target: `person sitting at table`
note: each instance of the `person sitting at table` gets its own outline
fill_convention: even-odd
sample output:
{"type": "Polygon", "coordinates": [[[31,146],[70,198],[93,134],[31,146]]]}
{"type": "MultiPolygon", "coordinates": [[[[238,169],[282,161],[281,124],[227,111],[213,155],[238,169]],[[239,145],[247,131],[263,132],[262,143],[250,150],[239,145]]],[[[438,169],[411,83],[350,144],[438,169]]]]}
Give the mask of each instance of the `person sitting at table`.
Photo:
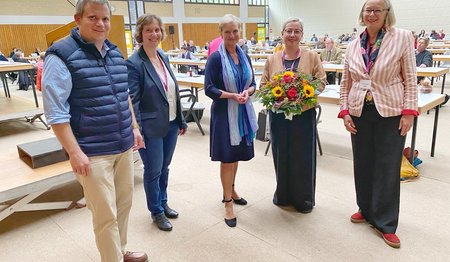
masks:
{"type": "MultiPolygon", "coordinates": [[[[325,44],[326,48],[323,49],[320,54],[320,58],[322,62],[322,64],[340,64],[342,60],[342,50],[336,47],[332,38],[328,38],[325,40],[325,44]]],[[[327,81],[330,85],[335,83],[336,76],[336,72],[327,72],[327,81]]]]}
{"type": "Polygon", "coordinates": [[[179,55],[178,54],[178,58],[193,60],[195,59],[195,58],[191,51],[189,51],[189,48],[184,46],[182,46],[181,49],[181,51],[179,55]]]}
{"type": "MultiPolygon", "coordinates": [[[[429,43],[429,39],[422,37],[418,40],[417,46],[416,53],[415,51],[416,57],[416,66],[422,68],[427,67],[431,67],[433,63],[432,57],[432,53],[426,49],[429,43]]],[[[425,78],[423,77],[418,76],[420,77],[417,77],[418,83],[425,78]]]]}
{"type": "Polygon", "coordinates": [[[318,42],[318,39],[316,35],[314,34],[313,33],[311,40],[310,38],[310,42],[318,42]]]}
{"type": "Polygon", "coordinates": [[[419,39],[421,37],[425,37],[426,33],[426,32],[423,28],[418,35],[419,39]]]}
{"type": "Polygon", "coordinates": [[[0,50],[0,61],[8,61],[8,59],[4,56],[2,52],[0,50]]]}
{"type": "Polygon", "coordinates": [[[438,35],[439,35],[439,39],[444,40],[445,38],[445,34],[443,29],[440,29],[438,35]]]}
{"type": "Polygon", "coordinates": [[[195,45],[193,40],[189,40],[188,48],[191,53],[196,53],[197,51],[197,47],[195,45]]]}
{"type": "Polygon", "coordinates": [[[239,47],[243,50],[245,54],[248,54],[248,47],[245,40],[243,39],[239,39],[238,43],[239,47]]]}
{"type": "MultiPolygon", "coordinates": [[[[195,58],[191,51],[189,51],[189,48],[185,46],[183,46],[182,45],[180,55],[179,53],[178,58],[193,60],[195,60],[195,58]]],[[[191,67],[187,65],[179,65],[178,70],[181,73],[187,73],[191,67]]]]}
{"type": "Polygon", "coordinates": [[[440,38],[439,34],[435,31],[437,30],[431,30],[430,37],[431,39],[435,40],[439,40],[440,38]]]}
{"type": "Polygon", "coordinates": [[[320,36],[318,41],[316,43],[315,49],[324,49],[325,47],[325,42],[326,38],[324,36],[320,36]]]}
{"type": "Polygon", "coordinates": [[[36,89],[39,91],[41,91],[41,81],[43,73],[44,64],[45,52],[41,52],[39,55],[39,57],[37,59],[37,63],[35,64],[36,74],[36,89]]]}

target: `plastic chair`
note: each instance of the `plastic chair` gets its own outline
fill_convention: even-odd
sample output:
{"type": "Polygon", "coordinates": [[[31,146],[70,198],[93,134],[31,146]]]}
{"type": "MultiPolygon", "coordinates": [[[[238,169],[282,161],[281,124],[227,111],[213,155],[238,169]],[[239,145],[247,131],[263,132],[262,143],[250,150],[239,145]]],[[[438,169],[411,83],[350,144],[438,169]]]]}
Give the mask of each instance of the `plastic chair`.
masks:
{"type": "Polygon", "coordinates": [[[187,118],[191,115],[203,135],[205,135],[205,133],[202,128],[199,117],[196,112],[201,111],[205,109],[205,107],[202,103],[198,102],[194,102],[196,101],[196,97],[195,96],[190,89],[181,89],[180,91],[179,89],[180,95],[181,109],[184,114],[185,112],[185,118],[187,118]],[[188,93],[186,94],[181,94],[183,93],[188,93]]]}

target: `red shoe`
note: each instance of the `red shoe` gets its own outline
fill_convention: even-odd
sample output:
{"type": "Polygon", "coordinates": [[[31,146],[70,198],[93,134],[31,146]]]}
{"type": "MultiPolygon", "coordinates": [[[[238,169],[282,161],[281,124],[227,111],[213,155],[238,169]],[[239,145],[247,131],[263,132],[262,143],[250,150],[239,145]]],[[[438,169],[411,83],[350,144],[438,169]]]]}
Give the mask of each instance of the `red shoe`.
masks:
{"type": "Polygon", "coordinates": [[[365,223],[366,221],[363,215],[359,212],[355,213],[351,216],[351,222],[356,223],[365,223]]]}
{"type": "Polygon", "coordinates": [[[396,234],[394,233],[384,233],[375,228],[376,232],[378,232],[382,237],[385,243],[390,246],[394,248],[400,248],[401,244],[400,245],[400,240],[396,234]]]}

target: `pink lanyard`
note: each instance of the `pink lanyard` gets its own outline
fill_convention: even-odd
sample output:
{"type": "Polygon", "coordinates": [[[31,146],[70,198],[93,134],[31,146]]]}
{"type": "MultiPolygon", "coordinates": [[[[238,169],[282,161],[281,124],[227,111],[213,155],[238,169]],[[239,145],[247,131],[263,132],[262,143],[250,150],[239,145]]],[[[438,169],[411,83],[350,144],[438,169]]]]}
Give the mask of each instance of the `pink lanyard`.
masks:
{"type": "MultiPolygon", "coordinates": [[[[294,71],[295,59],[296,61],[299,57],[300,59],[301,52],[301,48],[299,48],[297,52],[296,57],[294,60],[294,61],[291,66],[290,71],[294,71]]],[[[282,65],[284,69],[286,69],[285,66],[285,53],[283,50],[282,55],[282,65]]]]}
{"type": "Polygon", "coordinates": [[[161,75],[159,72],[158,75],[161,81],[166,92],[168,92],[168,79],[165,66],[164,65],[164,64],[159,56],[158,55],[158,59],[161,65],[163,71],[164,77],[161,77],[161,75]]]}

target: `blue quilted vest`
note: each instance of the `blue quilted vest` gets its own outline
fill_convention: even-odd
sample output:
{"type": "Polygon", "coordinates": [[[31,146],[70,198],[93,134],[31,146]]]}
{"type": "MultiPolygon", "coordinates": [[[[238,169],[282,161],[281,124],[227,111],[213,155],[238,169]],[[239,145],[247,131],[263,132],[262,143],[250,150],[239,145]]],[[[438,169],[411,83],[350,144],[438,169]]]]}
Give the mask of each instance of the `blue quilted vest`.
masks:
{"type": "Polygon", "coordinates": [[[116,154],[121,153],[131,148],[134,142],[131,113],[128,104],[128,74],[124,59],[118,48],[107,40],[105,42],[109,49],[104,59],[94,44],[87,44],[80,36],[76,27],[71,31],[71,36],[54,44],[47,50],[45,54],[53,54],[61,58],[71,73],[72,79],[72,89],[68,101],[70,105],[70,124],[78,143],[85,154],[89,156],[116,154]]]}

